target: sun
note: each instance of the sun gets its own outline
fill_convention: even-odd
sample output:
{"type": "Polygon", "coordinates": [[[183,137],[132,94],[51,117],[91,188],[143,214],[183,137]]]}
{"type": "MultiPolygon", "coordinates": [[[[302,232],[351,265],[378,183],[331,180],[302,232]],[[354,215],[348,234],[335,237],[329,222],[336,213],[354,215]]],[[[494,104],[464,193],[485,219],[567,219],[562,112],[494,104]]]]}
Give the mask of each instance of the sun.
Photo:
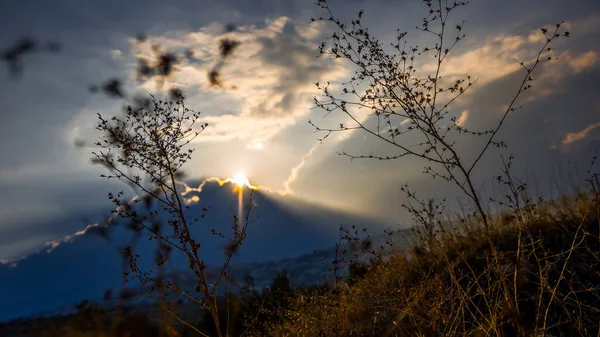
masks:
{"type": "Polygon", "coordinates": [[[239,173],[234,177],[233,182],[238,185],[238,187],[250,186],[250,184],[248,179],[243,173],[239,173]]]}

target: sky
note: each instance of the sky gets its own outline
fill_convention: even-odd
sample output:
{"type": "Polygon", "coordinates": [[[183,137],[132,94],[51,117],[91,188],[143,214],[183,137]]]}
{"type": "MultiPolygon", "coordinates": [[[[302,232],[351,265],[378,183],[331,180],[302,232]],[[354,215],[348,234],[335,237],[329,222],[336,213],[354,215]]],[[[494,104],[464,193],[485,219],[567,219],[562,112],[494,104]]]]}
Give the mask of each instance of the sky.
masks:
{"type": "MultiPolygon", "coordinates": [[[[13,77],[4,61],[0,66],[0,200],[0,260],[9,260],[32,253],[48,242],[85,229],[90,215],[99,214],[111,208],[105,194],[123,189],[119,183],[100,179],[101,168],[90,164],[93,148],[73,146],[79,140],[91,145],[99,135],[94,128],[97,112],[107,116],[118,115],[127,101],[90,93],[89,86],[116,77],[124,78],[126,91],[164,96],[172,86],[184,90],[187,106],[202,113],[202,120],[210,124],[192,145],[197,152],[185,168],[188,178],[232,177],[241,171],[254,184],[327,206],[379,217],[394,225],[406,226],[410,219],[399,205],[404,201],[400,186],[406,182],[425,196],[458,196],[456,189],[422,175],[423,162],[407,158],[391,161],[353,160],[337,155],[337,151],[383,155],[391,149],[360,131],[336,134],[321,142],[308,120],[328,126],[346,122],[345,117],[315,108],[311,98],[320,93],[313,83],[330,81],[335,84],[350,78],[354,69],[348,63],[318,57],[317,46],[334,28],[326,24],[310,23],[310,18],[325,15],[311,0],[140,1],[4,0],[0,5],[0,50],[5,50],[21,37],[30,37],[42,42],[57,41],[61,46],[60,52],[29,55],[23,61],[23,74],[13,77]],[[150,57],[152,42],[167,51],[192,50],[195,58],[178,63],[173,74],[160,86],[153,80],[135,80],[136,57],[150,57]],[[206,73],[219,62],[218,40],[227,37],[242,43],[224,63],[222,69],[223,87],[210,87],[206,73]],[[143,32],[151,43],[137,44],[135,37],[143,32]],[[227,25],[235,25],[234,32],[226,32],[227,25]]],[[[557,42],[554,53],[560,60],[543,65],[532,92],[523,97],[524,107],[510,116],[499,135],[509,146],[502,152],[494,151],[486,156],[477,174],[479,186],[493,192],[491,177],[499,174],[499,154],[515,154],[516,171],[543,193],[563,185],[565,180],[580,178],[578,171],[585,171],[600,141],[600,99],[596,93],[600,74],[600,3],[594,0],[559,1],[475,0],[454,14],[457,20],[465,20],[466,38],[450,57],[444,69],[449,77],[468,74],[478,79],[475,87],[455,104],[452,111],[470,128],[477,129],[493,124],[512,97],[523,74],[514,59],[530,60],[541,44],[539,27],[563,21],[573,37],[557,42]]],[[[420,1],[358,0],[330,1],[335,16],[349,22],[364,8],[363,24],[383,41],[392,42],[397,29],[409,31],[408,41],[418,45],[423,37],[414,30],[427,10],[420,1]]],[[[482,145],[474,139],[459,143],[462,152],[473,153],[482,145]]],[[[423,72],[432,69],[430,61],[422,63],[423,72]]]]}

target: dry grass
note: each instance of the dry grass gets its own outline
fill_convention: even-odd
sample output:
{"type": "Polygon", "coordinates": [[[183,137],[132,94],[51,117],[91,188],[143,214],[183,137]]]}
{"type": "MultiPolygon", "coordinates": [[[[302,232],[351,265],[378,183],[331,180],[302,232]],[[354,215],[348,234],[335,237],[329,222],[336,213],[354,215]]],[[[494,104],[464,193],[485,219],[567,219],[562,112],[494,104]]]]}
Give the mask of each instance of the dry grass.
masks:
{"type": "Polygon", "coordinates": [[[600,312],[600,249],[598,213],[598,199],[585,194],[574,198],[567,198],[561,203],[529,205],[520,209],[520,216],[506,214],[497,218],[492,231],[485,231],[474,223],[464,222],[460,230],[445,231],[444,235],[428,234],[422,236],[419,244],[407,254],[397,254],[372,266],[363,278],[350,284],[343,284],[333,291],[317,295],[297,295],[288,311],[282,313],[283,323],[271,325],[269,334],[275,336],[535,336],[597,336],[599,332],[600,312]]]}

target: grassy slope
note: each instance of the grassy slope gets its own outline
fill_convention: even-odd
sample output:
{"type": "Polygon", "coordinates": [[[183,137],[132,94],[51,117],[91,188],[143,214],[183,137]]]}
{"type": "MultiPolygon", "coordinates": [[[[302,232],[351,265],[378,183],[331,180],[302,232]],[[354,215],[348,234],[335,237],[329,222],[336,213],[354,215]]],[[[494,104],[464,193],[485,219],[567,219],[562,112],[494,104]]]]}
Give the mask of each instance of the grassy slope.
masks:
{"type": "Polygon", "coordinates": [[[472,224],[461,230],[453,230],[433,237],[425,235],[419,245],[407,255],[397,255],[387,261],[370,266],[367,273],[358,282],[321,295],[297,296],[284,316],[282,324],[277,323],[270,326],[270,334],[276,336],[338,336],[343,335],[364,336],[530,336],[535,335],[558,336],[597,336],[600,330],[600,247],[597,199],[582,196],[558,205],[537,205],[523,211],[521,220],[505,216],[497,221],[494,229],[487,236],[482,229],[472,224]]]}

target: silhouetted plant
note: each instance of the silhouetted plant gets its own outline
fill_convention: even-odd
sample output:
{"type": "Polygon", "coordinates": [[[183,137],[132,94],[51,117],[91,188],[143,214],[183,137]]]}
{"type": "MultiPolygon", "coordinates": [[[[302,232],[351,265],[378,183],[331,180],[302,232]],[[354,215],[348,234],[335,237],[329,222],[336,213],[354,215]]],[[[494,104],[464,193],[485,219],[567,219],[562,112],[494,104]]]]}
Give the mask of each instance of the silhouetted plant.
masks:
{"type": "Polygon", "coordinates": [[[26,56],[29,55],[41,52],[48,52],[55,53],[59,51],[61,46],[56,42],[48,42],[42,45],[38,42],[30,38],[25,37],[15,42],[15,43],[10,47],[1,52],[0,60],[6,62],[10,73],[14,78],[21,76],[24,66],[23,61],[26,56]]]}
{"type": "MultiPolygon", "coordinates": [[[[336,29],[332,36],[322,43],[319,49],[321,55],[346,60],[356,68],[352,77],[344,83],[339,94],[330,90],[330,84],[315,83],[324,95],[314,99],[315,105],[328,113],[337,112],[350,118],[352,125],[340,124],[340,128],[322,128],[309,121],[318,131],[326,133],[320,140],[327,138],[331,133],[359,130],[396,148],[398,152],[385,156],[352,154],[345,151],[338,153],[353,159],[365,158],[369,159],[390,160],[412,157],[419,158],[427,162],[423,173],[455,184],[474,203],[476,216],[488,227],[488,222],[484,203],[473,182],[473,173],[490,146],[505,147],[505,143],[496,139],[497,135],[508,115],[517,109],[516,103],[521,94],[532,87],[532,74],[541,63],[551,60],[549,45],[558,38],[569,34],[560,31],[561,23],[551,31],[541,28],[546,39],[532,64],[520,63],[524,69],[524,77],[515,95],[504,111],[495,127],[487,130],[471,130],[460,124],[450,108],[455,101],[471,88],[476,80],[468,76],[445,84],[441,76],[445,62],[459,42],[465,38],[462,24],[457,25],[452,36],[447,23],[450,13],[468,3],[424,0],[428,13],[418,30],[434,35],[435,43],[424,47],[411,46],[406,42],[407,32],[399,32],[394,43],[390,44],[391,52],[361,24],[362,13],[348,25],[334,17],[326,0],[320,0],[316,3],[327,12],[328,17],[315,20],[333,23],[336,29]],[[469,162],[456,146],[458,136],[484,136],[480,151],[469,162]],[[377,119],[373,128],[364,123],[357,110],[364,109],[377,119]],[[435,62],[435,68],[429,73],[423,72],[418,61],[425,57],[435,62]],[[409,135],[418,137],[412,141],[409,135]]],[[[431,204],[414,198],[415,193],[404,186],[404,190],[410,198],[419,203],[418,207],[404,206],[416,217],[429,217],[434,214],[424,214],[431,204]]],[[[434,205],[433,213],[440,210],[434,205]]]]}
{"type": "Polygon", "coordinates": [[[407,33],[398,33],[396,40],[388,47],[378,40],[361,22],[363,11],[348,25],[335,17],[326,0],[318,0],[316,4],[326,11],[326,17],[313,20],[333,23],[335,31],[319,48],[321,55],[345,61],[354,67],[355,73],[336,90],[330,83],[316,85],[323,95],[314,99],[315,105],[331,116],[337,112],[351,121],[336,128],[323,128],[309,121],[318,132],[323,132],[322,142],[333,133],[359,131],[397,150],[389,155],[338,153],[351,159],[394,160],[413,156],[425,162],[424,173],[457,186],[471,203],[470,211],[457,220],[447,217],[445,199],[422,199],[406,185],[401,187],[409,199],[403,205],[415,219],[415,230],[420,239],[407,259],[405,254],[385,256],[383,247],[374,247],[370,237],[363,238],[358,230],[352,229],[344,239],[374,256],[377,263],[372,264],[367,276],[353,280],[349,287],[313,299],[299,298],[287,314],[284,324],[273,328],[272,335],[405,335],[428,336],[485,335],[505,336],[554,335],[593,335],[597,333],[599,290],[594,286],[599,274],[587,275],[583,270],[600,262],[596,249],[598,242],[597,217],[590,217],[590,209],[597,209],[597,192],[591,201],[588,194],[561,208],[572,212],[556,215],[526,197],[526,185],[518,182],[510,172],[512,158],[503,162],[504,177],[496,178],[509,191],[502,203],[512,220],[504,223],[495,221],[486,210],[486,202],[474,182],[474,174],[490,147],[507,147],[497,136],[509,115],[519,108],[518,102],[524,91],[531,90],[534,72],[542,63],[552,60],[550,44],[570,34],[561,30],[562,22],[551,28],[541,28],[544,40],[532,62],[519,62],[525,72],[515,94],[494,126],[486,130],[471,130],[462,125],[452,113],[453,104],[472,87],[476,80],[468,76],[449,82],[442,78],[443,66],[457,45],[465,38],[463,23],[453,26],[449,25],[450,13],[467,3],[441,0],[423,0],[428,12],[418,30],[433,37],[434,42],[424,47],[410,46],[406,41],[407,33]],[[464,137],[483,140],[475,153],[466,153],[457,146],[457,141],[464,137]],[[425,58],[434,61],[433,71],[427,72],[421,67],[425,58]],[[366,121],[359,111],[368,111],[366,121]]]}
{"type": "MultiPolygon", "coordinates": [[[[136,60],[137,66],[135,71],[136,79],[139,81],[154,80],[158,87],[162,87],[164,81],[177,71],[177,66],[183,60],[190,60],[194,59],[194,53],[190,48],[181,52],[176,52],[165,50],[158,44],[152,44],[151,50],[153,55],[149,57],[138,57],[136,60]]],[[[210,86],[217,87],[223,87],[224,83],[221,74],[227,60],[242,43],[232,38],[226,38],[218,40],[219,53],[219,57],[217,61],[207,74],[207,79],[210,86]]],[[[129,99],[129,97],[123,88],[123,79],[119,77],[112,77],[99,84],[94,84],[89,86],[89,91],[92,93],[102,92],[109,97],[114,98],[129,99]]],[[[138,45],[152,43],[145,35],[139,34],[135,40],[138,45]]],[[[184,93],[181,88],[171,88],[169,92],[173,100],[184,93]]],[[[133,100],[140,106],[144,106],[149,102],[134,95],[133,100]]],[[[232,25],[228,25],[225,32],[232,32],[236,28],[232,25]]]]}
{"type": "Polygon", "coordinates": [[[243,219],[234,217],[231,237],[213,230],[214,235],[227,240],[225,258],[215,276],[210,274],[204,261],[201,241],[206,238],[195,238],[190,228],[198,223],[204,214],[193,219],[186,215],[188,207],[182,197],[183,187],[179,181],[183,176],[182,167],[190,159],[194,150],[187,146],[209,125],[198,123],[200,114],[187,108],[184,103],[184,97],[180,94],[176,100],[157,100],[153,95],[148,109],[128,107],[123,117],[104,118],[99,114],[96,129],[103,134],[96,146],[100,149],[94,153],[95,162],[106,167],[110,173],[103,178],[120,180],[132,187],[136,195],[133,199],[127,199],[122,191],[116,194],[110,193],[108,197],[115,207],[113,215],[128,222],[127,228],[134,234],[131,242],[121,249],[128,266],[124,276],[134,276],[163,310],[201,335],[206,334],[179,317],[169,305],[168,300],[174,301],[174,295],[180,296],[206,310],[212,318],[218,336],[229,334],[222,324],[223,313],[219,312],[219,286],[226,282],[228,265],[245,238],[249,220],[251,201],[243,219]],[[183,254],[194,277],[194,290],[185,288],[174,276],[160,272],[174,254],[183,254]],[[153,262],[148,262],[153,256],[142,256],[135,248],[136,241],[141,234],[148,235],[149,240],[157,242],[157,249],[153,262]]]}

